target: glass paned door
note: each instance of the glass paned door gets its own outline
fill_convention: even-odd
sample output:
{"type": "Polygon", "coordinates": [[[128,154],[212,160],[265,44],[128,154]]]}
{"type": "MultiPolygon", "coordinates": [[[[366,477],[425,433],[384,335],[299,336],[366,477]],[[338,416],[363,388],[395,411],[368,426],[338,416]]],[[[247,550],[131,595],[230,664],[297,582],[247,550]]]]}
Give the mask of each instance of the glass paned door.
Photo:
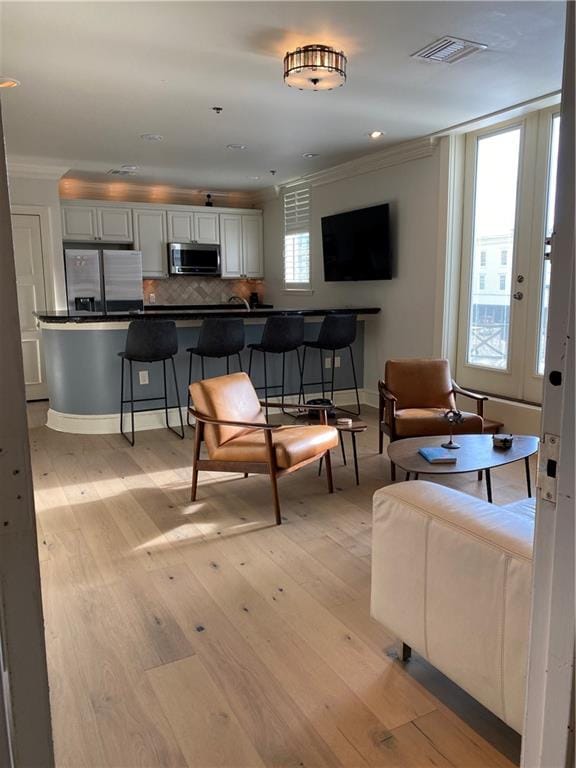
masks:
{"type": "Polygon", "coordinates": [[[560,121],[557,107],[526,115],[520,119],[467,135],[466,157],[457,377],[464,386],[492,394],[540,403],[544,368],[550,276],[550,240],[553,228],[560,121]]]}
{"type": "Polygon", "coordinates": [[[517,127],[510,130],[478,139],[474,204],[472,271],[470,298],[471,314],[468,331],[467,362],[471,365],[502,370],[509,369],[509,343],[513,253],[515,229],[521,129],[517,127]]]}
{"type": "Polygon", "coordinates": [[[546,221],[543,268],[542,273],[542,283],[540,308],[537,365],[537,372],[541,377],[544,373],[548,311],[551,265],[550,259],[551,251],[551,241],[554,225],[557,169],[560,123],[560,115],[556,114],[552,119],[550,142],[549,162],[546,221]]]}

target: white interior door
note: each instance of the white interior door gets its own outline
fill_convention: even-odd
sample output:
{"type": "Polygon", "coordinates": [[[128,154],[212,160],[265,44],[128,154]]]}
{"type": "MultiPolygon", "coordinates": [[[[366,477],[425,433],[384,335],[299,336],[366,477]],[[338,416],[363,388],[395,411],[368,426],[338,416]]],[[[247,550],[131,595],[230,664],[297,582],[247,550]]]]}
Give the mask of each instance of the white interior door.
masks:
{"type": "Polygon", "coordinates": [[[48,398],[44,360],[41,339],[41,332],[37,327],[37,322],[34,312],[46,310],[46,293],[45,289],[40,219],[37,215],[14,214],[11,218],[12,223],[14,252],[23,359],[27,401],[48,398]]]}

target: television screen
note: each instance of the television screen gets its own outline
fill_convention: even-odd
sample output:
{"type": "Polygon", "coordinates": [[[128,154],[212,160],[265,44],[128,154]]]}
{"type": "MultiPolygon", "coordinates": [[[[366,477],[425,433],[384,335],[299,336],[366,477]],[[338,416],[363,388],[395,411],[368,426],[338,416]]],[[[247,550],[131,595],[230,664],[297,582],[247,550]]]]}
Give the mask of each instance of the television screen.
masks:
{"type": "Polygon", "coordinates": [[[392,261],[390,245],[389,218],[389,203],[321,218],[325,281],[329,282],[342,281],[387,280],[392,278],[392,261]]]}

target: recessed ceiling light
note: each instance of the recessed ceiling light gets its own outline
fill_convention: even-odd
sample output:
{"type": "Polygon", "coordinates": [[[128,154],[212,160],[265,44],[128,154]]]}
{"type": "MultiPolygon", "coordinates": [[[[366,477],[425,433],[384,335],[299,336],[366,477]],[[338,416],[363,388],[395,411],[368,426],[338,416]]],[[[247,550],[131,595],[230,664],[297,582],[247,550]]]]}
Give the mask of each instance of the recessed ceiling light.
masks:
{"type": "Polygon", "coordinates": [[[0,88],[12,88],[20,86],[20,81],[10,77],[4,76],[0,76],[0,88]]]}
{"type": "Polygon", "coordinates": [[[124,170],[128,172],[134,172],[139,170],[139,166],[136,165],[124,164],[120,166],[122,170],[124,170]]]}
{"type": "Polygon", "coordinates": [[[134,176],[138,174],[134,171],[127,170],[123,168],[118,168],[116,169],[111,169],[107,171],[107,175],[122,176],[134,176]]]}
{"type": "Polygon", "coordinates": [[[374,130],[368,133],[368,135],[370,139],[376,139],[380,138],[385,135],[385,132],[380,130],[374,130]]]}
{"type": "Polygon", "coordinates": [[[308,152],[303,154],[302,157],[308,159],[315,158],[319,156],[318,153],[312,153],[308,152]]]}
{"type": "Polygon", "coordinates": [[[229,144],[225,146],[227,147],[225,148],[232,150],[246,150],[248,146],[241,144],[229,144]]]}
{"type": "Polygon", "coordinates": [[[255,175],[251,176],[246,177],[250,180],[254,180],[254,181],[262,179],[260,178],[262,177],[255,175]]]}
{"type": "Polygon", "coordinates": [[[141,139],[146,141],[157,142],[163,141],[164,138],[165,137],[159,134],[147,133],[145,133],[140,135],[141,139]]]}

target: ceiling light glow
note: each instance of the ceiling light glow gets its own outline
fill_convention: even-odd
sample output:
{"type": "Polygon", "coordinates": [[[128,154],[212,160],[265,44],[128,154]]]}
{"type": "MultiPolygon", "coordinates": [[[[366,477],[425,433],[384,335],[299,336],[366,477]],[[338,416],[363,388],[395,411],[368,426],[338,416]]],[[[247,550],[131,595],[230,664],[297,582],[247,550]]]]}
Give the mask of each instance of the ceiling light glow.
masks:
{"type": "Polygon", "coordinates": [[[370,139],[376,139],[380,138],[385,135],[385,132],[380,130],[372,130],[368,135],[370,139]]]}
{"type": "Polygon", "coordinates": [[[17,87],[21,85],[20,81],[10,77],[6,76],[0,76],[0,88],[12,88],[17,87]]]}

